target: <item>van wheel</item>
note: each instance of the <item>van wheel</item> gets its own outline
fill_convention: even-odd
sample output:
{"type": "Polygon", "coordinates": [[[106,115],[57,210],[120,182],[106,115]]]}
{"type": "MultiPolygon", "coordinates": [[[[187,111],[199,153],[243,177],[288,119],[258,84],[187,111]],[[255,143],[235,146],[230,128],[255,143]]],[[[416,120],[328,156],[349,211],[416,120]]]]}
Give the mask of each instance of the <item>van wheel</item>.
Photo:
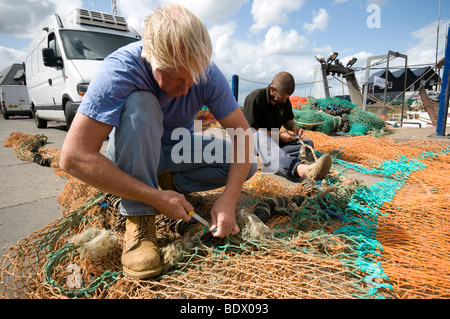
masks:
{"type": "Polygon", "coordinates": [[[67,129],[69,129],[72,123],[76,113],[73,108],[72,102],[71,101],[67,101],[65,105],[65,114],[67,129]]]}
{"type": "Polygon", "coordinates": [[[47,120],[43,120],[40,118],[39,117],[36,111],[34,110],[36,109],[33,109],[34,117],[37,128],[44,129],[42,128],[47,128],[47,120]]]}

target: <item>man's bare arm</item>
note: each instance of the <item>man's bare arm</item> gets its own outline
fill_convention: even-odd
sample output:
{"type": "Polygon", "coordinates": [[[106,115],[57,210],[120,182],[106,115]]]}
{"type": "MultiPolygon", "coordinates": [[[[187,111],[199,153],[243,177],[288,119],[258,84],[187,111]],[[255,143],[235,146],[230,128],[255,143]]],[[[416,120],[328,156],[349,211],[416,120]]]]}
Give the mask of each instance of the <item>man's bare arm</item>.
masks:
{"type": "Polygon", "coordinates": [[[299,136],[300,138],[303,134],[303,129],[297,126],[297,125],[293,119],[286,121],[283,125],[283,127],[288,131],[280,132],[279,140],[284,143],[288,143],[296,141],[299,136]]]}

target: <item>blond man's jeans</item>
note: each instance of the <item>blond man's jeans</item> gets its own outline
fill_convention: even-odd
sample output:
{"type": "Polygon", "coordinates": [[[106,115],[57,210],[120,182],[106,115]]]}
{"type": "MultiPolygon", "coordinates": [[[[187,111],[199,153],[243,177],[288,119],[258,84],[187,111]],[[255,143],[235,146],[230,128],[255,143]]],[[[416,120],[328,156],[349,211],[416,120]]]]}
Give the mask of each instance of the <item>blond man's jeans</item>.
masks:
{"type": "MultiPolygon", "coordinates": [[[[136,91],[129,96],[123,108],[120,121],[120,126],[115,128],[111,133],[107,149],[107,157],[117,165],[120,169],[146,184],[157,189],[158,185],[157,175],[168,171],[174,174],[174,182],[176,190],[180,193],[185,194],[216,189],[226,185],[230,167],[228,155],[232,143],[225,139],[206,138],[201,135],[189,134],[190,141],[184,141],[185,145],[189,144],[193,147],[180,149],[177,141],[172,144],[163,145],[161,141],[163,130],[163,114],[158,101],[152,93],[145,91],[136,91]],[[205,154],[212,148],[207,146],[212,142],[222,147],[215,147],[212,156],[215,161],[211,162],[205,154]]],[[[122,198],[120,213],[127,216],[134,215],[145,215],[158,214],[155,208],[143,203],[122,198]]],[[[248,173],[247,180],[256,172],[256,160],[248,173]]]]}

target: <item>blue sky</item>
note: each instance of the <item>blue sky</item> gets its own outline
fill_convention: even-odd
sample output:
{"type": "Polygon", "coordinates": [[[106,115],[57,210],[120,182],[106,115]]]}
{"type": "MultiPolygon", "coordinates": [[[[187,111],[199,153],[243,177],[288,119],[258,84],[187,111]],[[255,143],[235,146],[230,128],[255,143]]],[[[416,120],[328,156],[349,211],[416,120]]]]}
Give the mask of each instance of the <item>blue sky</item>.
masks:
{"type": "MultiPolygon", "coordinates": [[[[313,69],[317,62],[314,57],[318,55],[327,56],[330,51],[337,51],[341,60],[345,62],[354,57],[359,58],[356,67],[365,66],[368,57],[387,54],[389,50],[407,54],[410,65],[435,64],[439,0],[321,0],[175,0],[185,5],[200,16],[210,31],[214,47],[214,60],[230,80],[233,74],[240,75],[240,103],[251,90],[265,86],[278,71],[287,71],[293,74],[298,84],[314,81],[313,69]],[[375,25],[370,26],[367,21],[374,18],[375,25]],[[377,10],[368,12],[369,7],[377,10]]],[[[66,15],[74,6],[99,11],[112,12],[111,0],[0,0],[0,11],[2,15],[0,22],[0,72],[11,64],[23,61],[26,49],[41,20],[55,11],[66,15]]],[[[163,4],[169,0],[117,0],[118,14],[126,17],[130,25],[141,32],[144,19],[158,3],[163,4]]],[[[450,23],[450,0],[442,0],[440,37],[438,59],[443,58],[446,41],[447,27],[450,23]]],[[[314,93],[311,85],[298,85],[295,95],[307,96],[314,93]]],[[[332,94],[342,94],[342,85],[334,80],[332,94]]],[[[358,79],[363,82],[364,72],[358,72],[358,79]]],[[[402,64],[403,60],[392,63],[402,64]]]]}

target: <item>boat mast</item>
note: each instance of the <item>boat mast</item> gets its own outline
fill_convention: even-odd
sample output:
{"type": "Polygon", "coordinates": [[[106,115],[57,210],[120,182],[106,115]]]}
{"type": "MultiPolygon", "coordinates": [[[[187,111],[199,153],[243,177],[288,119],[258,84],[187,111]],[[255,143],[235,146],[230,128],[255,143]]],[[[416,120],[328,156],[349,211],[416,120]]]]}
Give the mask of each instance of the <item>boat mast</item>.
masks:
{"type": "Polygon", "coordinates": [[[116,0],[112,0],[112,7],[113,15],[117,15],[117,11],[116,0]]]}
{"type": "Polygon", "coordinates": [[[442,0],[439,0],[439,11],[438,20],[437,33],[436,52],[436,59],[435,64],[436,62],[436,73],[438,73],[438,81],[436,89],[439,93],[440,91],[439,87],[440,69],[437,67],[438,59],[439,39],[440,31],[440,24],[441,10],[441,6],[442,0]]]}

